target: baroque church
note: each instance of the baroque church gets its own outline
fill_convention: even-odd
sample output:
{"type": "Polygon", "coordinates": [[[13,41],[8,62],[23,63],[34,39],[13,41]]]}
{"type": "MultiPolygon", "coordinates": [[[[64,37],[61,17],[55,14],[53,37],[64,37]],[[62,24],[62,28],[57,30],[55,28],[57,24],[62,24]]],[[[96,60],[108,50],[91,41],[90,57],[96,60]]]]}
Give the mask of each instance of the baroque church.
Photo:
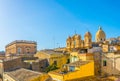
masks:
{"type": "Polygon", "coordinates": [[[89,31],[85,33],[84,38],[82,41],[81,35],[76,34],[70,37],[70,36],[67,38],[66,43],[66,47],[68,51],[78,50],[81,49],[85,48],[86,49],[92,48],[93,44],[94,43],[99,44],[105,41],[106,39],[106,35],[104,31],[103,31],[101,27],[99,27],[99,30],[97,32],[95,36],[95,40],[97,41],[93,42],[92,41],[92,36],[90,32],[89,31]]]}

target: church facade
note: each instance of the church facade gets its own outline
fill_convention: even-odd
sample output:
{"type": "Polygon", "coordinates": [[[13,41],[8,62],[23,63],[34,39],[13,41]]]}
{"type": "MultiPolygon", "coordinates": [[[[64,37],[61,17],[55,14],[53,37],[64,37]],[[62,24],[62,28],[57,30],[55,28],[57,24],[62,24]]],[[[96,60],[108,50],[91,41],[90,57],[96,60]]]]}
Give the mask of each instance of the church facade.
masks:
{"type": "MultiPolygon", "coordinates": [[[[74,49],[78,50],[82,48],[86,48],[87,49],[92,48],[92,44],[93,44],[92,40],[92,36],[90,32],[89,31],[85,33],[84,38],[82,41],[81,35],[76,34],[70,37],[70,36],[67,38],[66,43],[66,47],[67,51],[73,51],[74,49]]],[[[96,43],[100,43],[105,41],[106,39],[106,35],[104,31],[103,31],[101,27],[99,27],[99,29],[96,33],[95,37],[96,43]]]]}

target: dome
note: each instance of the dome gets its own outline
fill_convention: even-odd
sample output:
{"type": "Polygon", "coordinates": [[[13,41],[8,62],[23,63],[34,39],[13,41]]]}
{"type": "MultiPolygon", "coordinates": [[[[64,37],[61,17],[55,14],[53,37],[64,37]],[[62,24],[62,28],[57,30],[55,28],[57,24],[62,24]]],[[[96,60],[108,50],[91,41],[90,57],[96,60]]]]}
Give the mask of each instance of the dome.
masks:
{"type": "Polygon", "coordinates": [[[84,37],[92,37],[91,33],[89,31],[85,33],[84,37]]]}
{"type": "Polygon", "coordinates": [[[105,41],[106,37],[105,33],[100,26],[99,29],[96,34],[96,40],[97,42],[104,41],[105,41]]]}

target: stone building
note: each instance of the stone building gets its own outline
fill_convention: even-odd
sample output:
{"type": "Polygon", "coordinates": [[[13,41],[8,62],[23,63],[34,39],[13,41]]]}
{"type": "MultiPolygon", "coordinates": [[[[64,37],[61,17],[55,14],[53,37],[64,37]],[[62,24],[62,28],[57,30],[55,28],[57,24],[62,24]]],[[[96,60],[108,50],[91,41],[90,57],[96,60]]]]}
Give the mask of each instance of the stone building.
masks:
{"type": "Polygon", "coordinates": [[[120,54],[118,53],[103,53],[102,56],[101,66],[102,74],[105,75],[120,75],[120,54]]]}
{"type": "Polygon", "coordinates": [[[45,49],[47,50],[42,50],[38,52],[36,52],[38,53],[33,56],[40,58],[38,59],[47,59],[48,61],[49,66],[50,65],[54,64],[58,67],[60,68],[65,64],[70,62],[69,55],[70,54],[64,54],[64,53],[60,51],[56,51],[49,49],[45,49]]]}
{"type": "Polygon", "coordinates": [[[45,72],[46,68],[48,67],[49,63],[47,59],[38,59],[33,62],[32,63],[32,70],[34,71],[41,72],[45,72]]]}
{"type": "Polygon", "coordinates": [[[8,46],[7,44],[5,48],[6,52],[6,55],[13,55],[11,54],[15,55],[14,54],[20,55],[29,54],[35,54],[37,51],[37,43],[33,41],[19,40],[15,40],[17,41],[14,41],[8,44],[8,46]]]}
{"type": "MultiPolygon", "coordinates": [[[[77,61],[72,63],[66,64],[64,65],[62,69],[61,71],[61,69],[52,71],[48,73],[52,78],[53,80],[58,81],[64,81],[76,79],[85,77],[90,76],[94,76],[94,61],[77,61]]],[[[76,81],[78,81],[77,79],[76,81]]]]}
{"type": "Polygon", "coordinates": [[[5,57],[5,52],[4,51],[0,51],[0,59],[4,59],[5,57]]]}
{"type": "Polygon", "coordinates": [[[87,49],[82,49],[76,52],[71,52],[70,55],[70,62],[74,62],[82,60],[83,61],[93,60],[93,53],[89,53],[88,54],[87,49]]]}
{"type": "Polygon", "coordinates": [[[48,60],[46,59],[39,59],[35,57],[13,57],[9,58],[5,58],[1,60],[0,61],[0,76],[4,76],[3,75],[4,72],[8,72],[21,68],[23,68],[35,71],[40,72],[44,72],[46,68],[48,65],[48,60]]]}

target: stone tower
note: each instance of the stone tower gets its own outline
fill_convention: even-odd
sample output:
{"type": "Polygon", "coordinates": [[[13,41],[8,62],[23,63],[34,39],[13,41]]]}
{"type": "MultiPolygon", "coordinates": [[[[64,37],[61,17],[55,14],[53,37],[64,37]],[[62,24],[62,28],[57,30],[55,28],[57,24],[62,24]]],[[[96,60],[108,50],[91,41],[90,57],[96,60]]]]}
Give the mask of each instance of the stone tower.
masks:
{"type": "Polygon", "coordinates": [[[71,49],[71,37],[69,36],[66,41],[66,45],[68,51],[69,50],[71,49]]]}
{"type": "Polygon", "coordinates": [[[86,32],[84,36],[84,47],[90,48],[91,46],[92,48],[92,36],[90,32],[86,32]]]}
{"type": "Polygon", "coordinates": [[[71,39],[71,48],[73,49],[76,48],[74,49],[78,48],[77,49],[81,47],[81,36],[77,34],[75,34],[71,39]]]}
{"type": "Polygon", "coordinates": [[[75,41],[76,43],[75,48],[79,49],[81,45],[81,36],[77,34],[75,36],[75,41]]]}
{"type": "Polygon", "coordinates": [[[75,37],[75,35],[71,37],[71,49],[74,49],[76,44],[75,37]]]}
{"type": "Polygon", "coordinates": [[[96,34],[95,40],[97,41],[95,42],[102,42],[106,40],[106,35],[104,31],[103,31],[101,27],[99,27],[99,29],[96,34]]]}

